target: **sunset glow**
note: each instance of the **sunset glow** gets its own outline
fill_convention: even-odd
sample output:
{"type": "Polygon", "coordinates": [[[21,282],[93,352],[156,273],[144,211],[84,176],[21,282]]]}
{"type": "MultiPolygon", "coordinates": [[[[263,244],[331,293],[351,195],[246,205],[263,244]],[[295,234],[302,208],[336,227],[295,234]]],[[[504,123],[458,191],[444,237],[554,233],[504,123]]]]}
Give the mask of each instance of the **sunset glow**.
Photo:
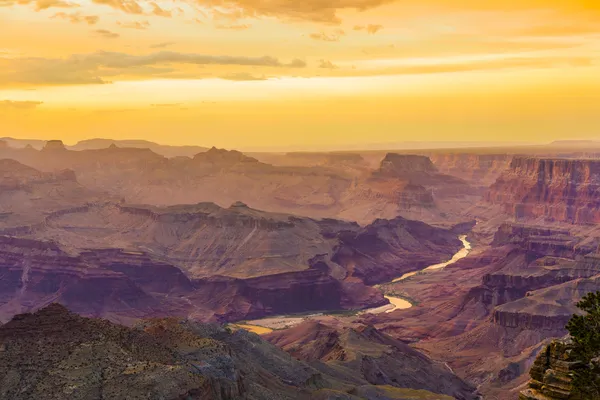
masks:
{"type": "Polygon", "coordinates": [[[288,146],[327,148],[418,140],[437,141],[457,136],[466,141],[549,141],[562,138],[597,139],[600,128],[600,7],[598,1],[536,0],[512,1],[428,0],[416,2],[385,0],[299,1],[285,0],[178,0],[153,2],[130,0],[0,0],[0,100],[1,136],[59,138],[68,143],[95,137],[145,139],[167,144],[191,144],[243,148],[284,148],[288,146]]]}

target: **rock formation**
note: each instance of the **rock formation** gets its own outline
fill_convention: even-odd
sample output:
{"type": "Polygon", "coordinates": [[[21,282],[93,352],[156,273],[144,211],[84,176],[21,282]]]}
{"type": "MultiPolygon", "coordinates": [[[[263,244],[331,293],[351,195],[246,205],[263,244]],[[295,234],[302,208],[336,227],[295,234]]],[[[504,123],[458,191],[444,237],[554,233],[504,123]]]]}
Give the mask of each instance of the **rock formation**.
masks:
{"type": "Polygon", "coordinates": [[[542,399],[553,400],[572,399],[571,390],[571,383],[572,379],[571,372],[573,368],[577,363],[571,360],[569,354],[569,344],[568,340],[557,341],[552,342],[539,354],[531,368],[530,373],[531,378],[528,384],[528,388],[522,391],[519,395],[519,400],[537,400],[542,399]]]}
{"type": "Polygon", "coordinates": [[[546,159],[515,157],[511,163],[510,167],[491,187],[486,196],[486,201],[503,206],[506,212],[517,219],[537,219],[578,224],[590,224],[600,222],[600,204],[598,200],[600,196],[600,160],[546,159]]]}
{"type": "MultiPolygon", "coordinates": [[[[415,391],[396,383],[395,387],[371,385],[364,377],[341,376],[333,371],[321,371],[291,357],[254,334],[241,330],[232,333],[221,327],[172,318],[142,321],[133,328],[116,325],[104,320],[83,318],[55,303],[35,313],[17,315],[0,329],[0,398],[18,400],[24,399],[56,400],[65,398],[86,400],[92,398],[115,399],[150,399],[231,400],[243,398],[261,400],[275,399],[288,400],[316,399],[331,400],[346,396],[351,399],[363,393],[372,393],[378,399],[407,399],[398,395],[417,395],[423,399],[446,399],[447,396],[422,390],[415,391]]],[[[469,387],[448,371],[441,381],[454,383],[446,392],[453,390],[460,394],[459,399],[470,398],[469,387]]],[[[420,359],[425,366],[428,358],[413,351],[411,357],[420,359]]],[[[435,388],[445,388],[437,381],[429,384],[435,388]]],[[[435,372],[435,366],[426,367],[435,372]]]]}
{"type": "Polygon", "coordinates": [[[399,215],[434,222],[460,223],[460,213],[465,201],[474,201],[475,192],[467,183],[457,178],[439,173],[426,157],[389,155],[374,173],[360,158],[337,155],[301,166],[290,163],[282,165],[271,165],[239,152],[213,148],[196,154],[192,159],[185,157],[166,158],[146,148],[137,148],[112,146],[100,149],[74,151],[66,149],[59,142],[51,141],[41,151],[21,149],[5,149],[0,152],[0,157],[8,157],[40,170],[49,172],[66,169],[74,170],[80,183],[91,189],[108,192],[115,197],[124,198],[130,203],[155,205],[159,206],[211,202],[224,206],[240,200],[253,207],[275,212],[283,212],[316,217],[333,217],[351,220],[366,224],[378,218],[393,218],[399,215]]]}
{"type": "Polygon", "coordinates": [[[442,364],[438,364],[401,342],[393,339],[370,326],[362,326],[354,328],[336,328],[320,322],[308,322],[284,331],[271,333],[264,338],[289,352],[295,357],[308,362],[316,368],[324,372],[331,371],[342,376],[355,376],[375,385],[386,385],[416,389],[424,389],[449,395],[456,399],[475,399],[474,389],[458,379],[442,364]]]}

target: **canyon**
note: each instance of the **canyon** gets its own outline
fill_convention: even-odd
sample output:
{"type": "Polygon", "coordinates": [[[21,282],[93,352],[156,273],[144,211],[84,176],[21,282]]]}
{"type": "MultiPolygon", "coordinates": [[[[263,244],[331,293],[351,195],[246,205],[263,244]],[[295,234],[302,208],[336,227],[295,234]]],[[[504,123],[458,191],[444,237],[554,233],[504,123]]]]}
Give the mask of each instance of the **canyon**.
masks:
{"type": "MultiPolygon", "coordinates": [[[[196,380],[175,372],[172,378],[190,393],[202,387],[234,398],[244,391],[266,390],[288,399],[299,389],[308,398],[403,398],[421,391],[424,398],[482,398],[515,399],[527,388],[530,370],[549,343],[566,335],[565,324],[577,310],[574,304],[587,293],[600,289],[599,163],[597,149],[563,144],[530,148],[317,153],[249,153],[212,148],[163,148],[106,140],[66,147],[61,141],[26,143],[18,148],[8,140],[0,148],[0,324],[0,357],[10,356],[10,369],[22,368],[14,361],[26,345],[11,345],[31,324],[41,324],[58,344],[59,333],[45,327],[47,318],[72,326],[86,326],[84,343],[97,343],[88,333],[96,329],[133,330],[131,335],[169,336],[176,325],[220,332],[202,338],[232,345],[242,338],[246,345],[220,354],[248,364],[234,366],[240,377],[226,381],[203,372],[196,380]],[[285,365],[260,372],[262,389],[242,380],[261,359],[267,365],[285,360],[285,365]],[[268,316],[276,322],[259,337],[243,330],[268,316]],[[412,306],[389,308],[390,299],[402,299],[412,306]],[[468,255],[446,264],[468,242],[468,255]],[[251,351],[249,343],[268,350],[268,354],[251,351]],[[291,324],[276,320],[283,315],[295,321],[291,324]],[[53,303],[64,304],[77,317],[53,303]],[[277,368],[287,371],[296,371],[283,377],[277,368]],[[181,323],[163,322],[176,316],[181,323]],[[444,265],[419,274],[428,266],[444,265]]],[[[152,363],[154,369],[136,371],[129,379],[145,379],[152,371],[185,371],[201,361],[213,365],[194,343],[199,359],[174,358],[155,361],[137,353],[137,363],[152,363]]],[[[119,364],[116,381],[92,384],[114,389],[129,367],[119,364]]],[[[60,372],[67,383],[77,379],[66,362],[60,372]]],[[[85,363],[97,363],[83,348],[77,350],[85,363]]],[[[174,394],[166,383],[152,392],[174,394]]],[[[127,350],[129,345],[117,341],[110,344],[127,350]]],[[[13,389],[25,382],[10,381],[13,389]]]]}

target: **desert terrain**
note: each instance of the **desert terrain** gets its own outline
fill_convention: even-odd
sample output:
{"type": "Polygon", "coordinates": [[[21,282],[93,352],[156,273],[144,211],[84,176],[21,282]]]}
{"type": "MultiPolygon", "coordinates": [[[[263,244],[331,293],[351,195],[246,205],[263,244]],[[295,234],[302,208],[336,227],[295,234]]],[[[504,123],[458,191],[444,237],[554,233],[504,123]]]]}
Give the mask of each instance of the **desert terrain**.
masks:
{"type": "MultiPolygon", "coordinates": [[[[57,357],[46,363],[62,362],[59,373],[66,388],[79,379],[63,356],[65,349],[86,362],[99,363],[84,348],[112,338],[101,345],[107,352],[131,351],[129,340],[143,340],[149,350],[138,349],[125,370],[148,364],[144,374],[164,374],[155,391],[175,396],[165,377],[178,382],[179,391],[218,390],[222,399],[268,391],[278,398],[411,398],[406,390],[421,391],[422,398],[516,398],[529,379],[528,372],[544,345],[566,334],[565,326],[583,295],[600,288],[600,144],[557,143],[530,147],[300,153],[244,153],[233,150],[99,140],[66,146],[59,140],[44,142],[0,140],[0,311],[0,343],[3,377],[21,370],[17,357],[30,357],[19,344],[29,324],[41,324],[57,357]],[[226,354],[232,363],[227,376],[204,369],[195,377],[182,373],[207,360],[204,354],[226,354]],[[52,325],[57,322],[82,328],[82,334],[68,342],[52,325]],[[260,371],[248,366],[260,359],[269,360],[260,371]]],[[[128,379],[146,379],[143,375],[119,373],[85,390],[121,391],[128,379]]],[[[38,375],[30,377],[38,387],[25,396],[33,396],[49,383],[38,375]]],[[[1,385],[5,396],[19,386],[1,385]]]]}

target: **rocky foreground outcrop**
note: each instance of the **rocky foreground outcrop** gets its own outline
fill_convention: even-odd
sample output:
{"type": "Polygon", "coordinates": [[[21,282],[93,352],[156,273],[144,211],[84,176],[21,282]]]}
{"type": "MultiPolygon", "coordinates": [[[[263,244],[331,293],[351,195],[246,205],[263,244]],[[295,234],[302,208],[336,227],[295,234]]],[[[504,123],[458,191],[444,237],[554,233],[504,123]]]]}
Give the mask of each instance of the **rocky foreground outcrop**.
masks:
{"type": "Polygon", "coordinates": [[[502,206],[507,213],[517,219],[540,219],[577,224],[592,224],[600,222],[600,160],[554,159],[546,159],[519,157],[515,157],[511,163],[510,168],[498,178],[485,196],[488,202],[502,206]]]}
{"type": "MultiPolygon", "coordinates": [[[[398,382],[380,386],[372,384],[360,374],[343,376],[333,371],[322,371],[295,359],[256,335],[240,330],[233,333],[221,327],[172,318],[141,321],[134,329],[113,324],[105,320],[83,318],[54,303],[34,314],[19,314],[0,328],[0,399],[21,400],[103,399],[224,400],[244,399],[255,400],[319,399],[323,400],[346,399],[450,399],[448,391],[432,392],[404,387],[398,382]]],[[[455,382],[460,387],[462,381],[447,371],[442,379],[455,382]]],[[[426,356],[416,354],[410,357],[419,357],[426,363],[426,356]]],[[[440,387],[439,382],[434,382],[432,386],[440,387]]]]}
{"type": "Polygon", "coordinates": [[[539,354],[531,368],[530,373],[531,378],[528,384],[528,388],[522,391],[519,395],[519,400],[562,400],[575,399],[576,397],[572,395],[572,370],[578,363],[570,358],[570,345],[568,340],[557,340],[552,342],[539,354]]]}

